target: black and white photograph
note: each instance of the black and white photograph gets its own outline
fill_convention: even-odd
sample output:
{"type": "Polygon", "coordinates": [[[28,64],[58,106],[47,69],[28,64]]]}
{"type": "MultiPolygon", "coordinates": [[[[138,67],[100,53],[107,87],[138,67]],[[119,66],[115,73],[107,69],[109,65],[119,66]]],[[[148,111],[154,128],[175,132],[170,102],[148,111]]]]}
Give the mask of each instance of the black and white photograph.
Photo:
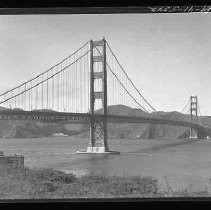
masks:
{"type": "Polygon", "coordinates": [[[180,8],[147,7],[148,13],[143,13],[77,14],[8,14],[0,15],[0,200],[9,200],[30,199],[34,200],[51,199],[70,199],[84,198],[88,199],[125,198],[140,198],[211,197],[211,81],[211,7],[206,6],[195,12],[191,6],[182,12],[174,12],[180,8]],[[173,13],[167,10],[173,8],[173,13]]]}

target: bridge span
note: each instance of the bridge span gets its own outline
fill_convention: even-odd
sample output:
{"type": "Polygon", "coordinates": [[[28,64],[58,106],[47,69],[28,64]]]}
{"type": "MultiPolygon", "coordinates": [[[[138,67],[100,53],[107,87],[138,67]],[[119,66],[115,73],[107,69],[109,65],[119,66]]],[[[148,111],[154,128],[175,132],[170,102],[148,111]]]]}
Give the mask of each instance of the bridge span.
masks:
{"type": "Polygon", "coordinates": [[[185,121],[172,120],[160,118],[150,117],[136,116],[114,115],[109,114],[106,116],[103,114],[78,113],[59,112],[53,111],[39,111],[33,110],[35,111],[12,110],[0,110],[0,120],[22,120],[39,121],[45,123],[58,123],[73,124],[89,124],[91,119],[99,121],[103,121],[106,117],[108,123],[146,123],[162,125],[167,125],[187,127],[196,130],[200,138],[206,137],[211,131],[206,127],[202,125],[189,122],[185,121]]]}

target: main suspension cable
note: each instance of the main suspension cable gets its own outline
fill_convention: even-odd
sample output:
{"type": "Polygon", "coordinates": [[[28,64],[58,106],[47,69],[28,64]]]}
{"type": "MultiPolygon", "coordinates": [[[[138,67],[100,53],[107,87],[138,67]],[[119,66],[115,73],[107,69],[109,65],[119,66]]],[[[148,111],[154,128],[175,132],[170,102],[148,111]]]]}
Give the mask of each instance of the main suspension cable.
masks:
{"type": "Polygon", "coordinates": [[[85,47],[90,41],[87,42],[73,53],[58,63],[53,66],[49,69],[45,71],[33,78],[13,88],[1,94],[0,93],[0,97],[16,89],[21,87],[26,84],[36,79],[46,73],[50,71],[54,68],[58,66],[64,62],[64,61],[68,59],[74,55],[79,51],[85,47]]]}
{"type": "Polygon", "coordinates": [[[111,48],[106,40],[106,43],[110,51],[116,60],[118,64],[124,73],[127,78],[131,83],[132,85],[144,101],[156,112],[156,109],[153,107],[152,106],[144,97],[136,87],[132,81],[129,77],[124,69],[115,55],[111,49],[111,48]]]}

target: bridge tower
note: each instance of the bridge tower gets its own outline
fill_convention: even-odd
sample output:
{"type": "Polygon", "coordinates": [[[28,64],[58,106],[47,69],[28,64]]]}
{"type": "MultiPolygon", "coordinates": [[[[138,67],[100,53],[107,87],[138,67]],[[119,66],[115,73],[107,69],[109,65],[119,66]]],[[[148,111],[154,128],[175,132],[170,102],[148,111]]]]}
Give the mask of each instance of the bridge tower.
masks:
{"type": "Polygon", "coordinates": [[[90,41],[90,113],[92,117],[94,113],[94,109],[96,100],[101,100],[102,104],[102,109],[104,117],[102,121],[95,118],[91,117],[90,120],[90,141],[89,145],[87,149],[87,152],[106,152],[109,150],[107,140],[107,81],[106,60],[106,44],[105,39],[100,40],[102,41],[90,41]],[[95,82],[96,80],[100,80],[101,86],[101,91],[97,92],[95,86],[95,82]],[[101,71],[96,71],[95,67],[96,67],[95,63],[99,62],[102,63],[101,64],[101,71]],[[101,146],[97,146],[96,144],[96,140],[100,141],[101,142],[101,146]],[[100,51],[98,52],[97,50],[93,50],[96,48],[100,51]],[[99,52],[101,53],[99,56],[99,52]]]}
{"type": "Polygon", "coordinates": [[[95,41],[91,40],[90,43],[90,116],[91,114],[90,121],[90,141],[86,151],[82,151],[77,153],[118,153],[120,152],[113,151],[109,151],[107,133],[107,81],[106,58],[106,43],[105,39],[103,39],[99,41],[95,41]],[[100,100],[102,103],[102,115],[103,116],[99,117],[94,116],[95,114],[95,104],[96,100],[100,100]],[[96,90],[97,88],[95,87],[96,83],[95,80],[99,80],[101,85],[101,89],[100,90],[96,90]],[[95,63],[101,63],[101,69],[97,71],[95,63]]]}
{"type": "MultiPolygon", "coordinates": [[[[190,96],[190,122],[193,123],[198,124],[198,101],[197,96],[190,96]]],[[[197,131],[195,129],[191,128],[190,129],[190,138],[195,138],[199,137],[197,135],[197,131]]]]}

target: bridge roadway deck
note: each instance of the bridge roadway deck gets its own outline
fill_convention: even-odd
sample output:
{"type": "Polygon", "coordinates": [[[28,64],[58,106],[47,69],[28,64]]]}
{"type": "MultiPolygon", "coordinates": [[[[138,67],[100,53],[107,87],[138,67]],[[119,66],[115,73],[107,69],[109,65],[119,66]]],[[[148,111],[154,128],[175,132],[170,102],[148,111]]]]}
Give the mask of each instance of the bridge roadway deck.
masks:
{"type": "MultiPolygon", "coordinates": [[[[102,114],[97,114],[91,115],[88,113],[70,113],[66,112],[46,111],[32,111],[12,110],[0,110],[0,120],[35,120],[48,123],[54,123],[59,122],[69,124],[88,124],[90,120],[90,118],[95,118],[98,120],[103,120],[105,116],[102,114]]],[[[192,124],[189,122],[173,120],[171,120],[160,118],[145,117],[139,116],[135,116],[113,115],[107,115],[107,119],[108,123],[141,123],[162,124],[173,125],[177,126],[190,127],[197,129],[204,129],[206,128],[198,124],[192,124]]]]}

